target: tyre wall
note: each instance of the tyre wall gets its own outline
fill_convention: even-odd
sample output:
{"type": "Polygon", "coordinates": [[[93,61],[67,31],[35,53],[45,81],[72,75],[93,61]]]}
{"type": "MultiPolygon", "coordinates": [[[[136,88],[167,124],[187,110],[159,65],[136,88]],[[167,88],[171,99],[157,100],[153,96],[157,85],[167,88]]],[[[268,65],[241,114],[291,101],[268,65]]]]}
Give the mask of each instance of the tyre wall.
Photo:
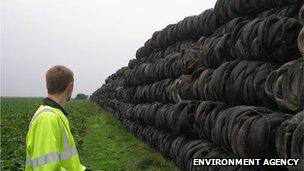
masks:
{"type": "Polygon", "coordinates": [[[303,168],[304,148],[304,114],[303,110],[304,100],[304,31],[303,27],[304,15],[303,0],[218,0],[214,8],[205,11],[198,15],[187,17],[175,24],[171,24],[161,30],[157,31],[138,49],[134,58],[130,60],[126,67],[121,68],[106,79],[104,84],[91,95],[90,99],[111,113],[121,122],[123,126],[137,137],[159,151],[183,170],[256,170],[287,169],[287,165],[276,168],[256,168],[236,166],[222,166],[196,167],[192,165],[192,158],[300,158],[302,163],[297,167],[289,167],[290,170],[303,168]]]}

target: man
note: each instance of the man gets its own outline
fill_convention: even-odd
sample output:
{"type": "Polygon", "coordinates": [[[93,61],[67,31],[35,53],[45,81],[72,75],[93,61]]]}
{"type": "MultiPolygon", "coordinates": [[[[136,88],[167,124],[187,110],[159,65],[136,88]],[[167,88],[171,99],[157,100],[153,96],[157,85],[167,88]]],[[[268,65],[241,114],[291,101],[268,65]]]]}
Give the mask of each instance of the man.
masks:
{"type": "Polygon", "coordinates": [[[48,93],[48,97],[43,100],[43,104],[38,109],[34,115],[29,125],[29,130],[26,139],[26,166],[25,170],[44,171],[68,170],[69,171],[81,171],[87,169],[80,162],[73,136],[70,131],[69,122],[66,117],[67,113],[64,109],[65,103],[70,100],[72,93],[74,80],[72,71],[64,66],[58,65],[49,69],[46,74],[46,85],[48,93]]]}

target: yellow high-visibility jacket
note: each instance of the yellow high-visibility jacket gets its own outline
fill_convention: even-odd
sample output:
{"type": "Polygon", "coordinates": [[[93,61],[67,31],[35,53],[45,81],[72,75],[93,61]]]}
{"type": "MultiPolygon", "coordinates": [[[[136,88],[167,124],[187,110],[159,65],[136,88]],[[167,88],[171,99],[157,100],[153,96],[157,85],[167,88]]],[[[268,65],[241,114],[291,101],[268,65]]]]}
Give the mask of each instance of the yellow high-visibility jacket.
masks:
{"type": "Polygon", "coordinates": [[[29,126],[29,130],[26,139],[26,165],[25,170],[28,171],[32,170],[35,171],[55,171],[60,170],[77,171],[81,171],[87,169],[80,162],[77,150],[75,144],[73,136],[71,133],[68,120],[61,110],[57,108],[45,105],[41,105],[33,117],[29,126]]]}

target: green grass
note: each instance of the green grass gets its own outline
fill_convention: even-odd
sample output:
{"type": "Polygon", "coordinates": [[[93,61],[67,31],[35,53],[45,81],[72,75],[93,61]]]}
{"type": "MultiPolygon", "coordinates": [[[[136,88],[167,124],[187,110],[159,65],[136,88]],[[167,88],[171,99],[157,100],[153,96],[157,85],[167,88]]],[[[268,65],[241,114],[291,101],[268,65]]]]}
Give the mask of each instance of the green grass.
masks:
{"type": "Polygon", "coordinates": [[[97,114],[89,118],[87,124],[87,133],[84,140],[80,154],[82,160],[93,170],[153,170],[178,170],[172,162],[167,161],[164,157],[154,150],[147,145],[140,141],[136,138],[130,133],[123,129],[119,122],[115,120],[108,114],[100,109],[97,114]]]}
{"type": "MultiPolygon", "coordinates": [[[[177,170],[173,163],[165,159],[158,153],[136,138],[121,127],[119,123],[93,103],[85,100],[73,100],[66,105],[66,109],[69,114],[68,118],[70,122],[70,127],[75,139],[82,163],[94,170],[177,170]]],[[[28,125],[33,115],[41,103],[42,98],[5,98],[1,97],[1,151],[0,170],[23,170],[25,162],[25,139],[28,129],[28,125]]]]}

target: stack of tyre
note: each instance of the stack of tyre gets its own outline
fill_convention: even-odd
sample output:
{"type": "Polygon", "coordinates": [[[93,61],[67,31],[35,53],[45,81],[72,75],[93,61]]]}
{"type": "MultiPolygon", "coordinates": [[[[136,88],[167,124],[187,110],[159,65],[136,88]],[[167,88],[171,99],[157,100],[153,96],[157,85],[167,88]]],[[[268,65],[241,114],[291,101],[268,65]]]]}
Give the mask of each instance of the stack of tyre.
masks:
{"type": "Polygon", "coordinates": [[[128,66],[121,68],[105,80],[105,84],[93,93],[90,98],[102,107],[113,114],[115,118],[121,121],[123,126],[140,139],[158,150],[166,157],[172,160],[183,170],[254,170],[289,169],[298,170],[304,168],[304,114],[303,110],[304,100],[304,9],[303,0],[218,0],[213,10],[209,9],[198,15],[186,17],[178,23],[169,25],[165,28],[156,32],[136,52],[136,58],[130,60],[128,66]],[[238,166],[210,166],[198,167],[193,165],[193,158],[299,158],[302,162],[297,166],[279,166],[275,167],[257,166],[252,167],[238,166]]]}

